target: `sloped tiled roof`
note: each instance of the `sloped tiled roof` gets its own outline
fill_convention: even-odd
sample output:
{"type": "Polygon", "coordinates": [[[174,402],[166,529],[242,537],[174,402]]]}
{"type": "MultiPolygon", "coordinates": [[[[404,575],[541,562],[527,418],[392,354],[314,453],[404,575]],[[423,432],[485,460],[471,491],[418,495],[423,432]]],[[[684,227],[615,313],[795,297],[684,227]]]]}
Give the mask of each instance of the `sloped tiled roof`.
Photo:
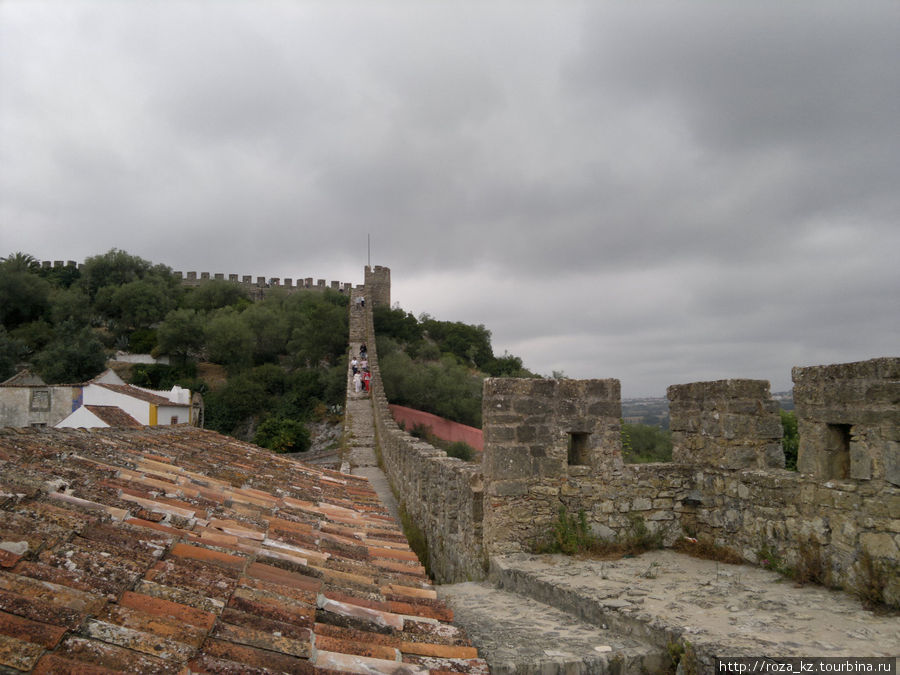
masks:
{"type": "Polygon", "coordinates": [[[189,407],[189,404],[174,402],[167,398],[157,394],[126,384],[118,385],[120,384],[96,383],[99,386],[152,404],[166,406],[176,406],[189,407]]]}
{"type": "Polygon", "coordinates": [[[120,408],[115,406],[89,405],[85,405],[85,408],[111,427],[141,427],[142,425],[136,419],[120,408]]]}
{"type": "Polygon", "coordinates": [[[27,369],[23,369],[4,381],[0,382],[0,387],[14,387],[37,386],[47,386],[43,379],[39,376],[27,369]]]}
{"type": "Polygon", "coordinates": [[[134,429],[0,429],[0,668],[39,673],[201,673],[456,672],[487,673],[487,668],[437,597],[404,537],[365,479],[306,465],[216,433],[185,425],[134,429]]]}

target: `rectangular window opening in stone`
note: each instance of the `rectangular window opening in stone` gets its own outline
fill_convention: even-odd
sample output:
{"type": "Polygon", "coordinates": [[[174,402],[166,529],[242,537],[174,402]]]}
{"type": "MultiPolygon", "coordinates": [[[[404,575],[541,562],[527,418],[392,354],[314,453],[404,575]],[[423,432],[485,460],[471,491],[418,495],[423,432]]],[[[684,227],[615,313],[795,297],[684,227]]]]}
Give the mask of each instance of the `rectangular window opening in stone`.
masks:
{"type": "Polygon", "coordinates": [[[177,425],[179,422],[179,420],[178,416],[172,416],[170,419],[170,424],[173,425],[177,425]]]}
{"type": "Polygon", "coordinates": [[[828,456],[828,478],[838,479],[849,478],[850,454],[851,424],[827,424],[826,448],[828,456]]]}
{"type": "Polygon", "coordinates": [[[590,433],[584,432],[569,432],[568,445],[568,465],[573,465],[584,466],[589,465],[589,456],[588,454],[590,433]]]}
{"type": "Polygon", "coordinates": [[[50,407],[50,390],[34,390],[31,392],[30,409],[32,411],[49,411],[50,407]]]}

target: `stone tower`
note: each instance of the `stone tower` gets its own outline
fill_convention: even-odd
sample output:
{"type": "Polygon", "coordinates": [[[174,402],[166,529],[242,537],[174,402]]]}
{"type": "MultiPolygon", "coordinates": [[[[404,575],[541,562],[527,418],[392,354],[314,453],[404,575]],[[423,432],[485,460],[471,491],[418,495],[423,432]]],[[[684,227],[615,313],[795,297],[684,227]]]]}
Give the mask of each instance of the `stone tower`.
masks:
{"type": "Polygon", "coordinates": [[[366,265],[364,281],[367,294],[371,297],[367,299],[373,308],[382,306],[391,307],[390,280],[390,269],[386,267],[378,266],[371,267],[366,265]]]}

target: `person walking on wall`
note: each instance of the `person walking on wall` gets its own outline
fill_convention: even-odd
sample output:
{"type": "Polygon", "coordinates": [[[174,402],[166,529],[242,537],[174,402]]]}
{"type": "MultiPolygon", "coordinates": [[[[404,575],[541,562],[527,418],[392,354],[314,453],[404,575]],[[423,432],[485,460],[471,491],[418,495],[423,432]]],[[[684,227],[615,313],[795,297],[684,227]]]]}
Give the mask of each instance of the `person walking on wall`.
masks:
{"type": "Polygon", "coordinates": [[[363,383],[366,394],[370,392],[371,372],[366,368],[363,375],[363,383]]]}
{"type": "Polygon", "coordinates": [[[353,374],[355,375],[358,371],[359,362],[358,361],[356,356],[354,356],[351,361],[351,369],[353,374]]]}
{"type": "Polygon", "coordinates": [[[362,382],[361,374],[357,371],[353,376],[353,384],[355,393],[359,394],[361,390],[361,386],[362,382]]]}

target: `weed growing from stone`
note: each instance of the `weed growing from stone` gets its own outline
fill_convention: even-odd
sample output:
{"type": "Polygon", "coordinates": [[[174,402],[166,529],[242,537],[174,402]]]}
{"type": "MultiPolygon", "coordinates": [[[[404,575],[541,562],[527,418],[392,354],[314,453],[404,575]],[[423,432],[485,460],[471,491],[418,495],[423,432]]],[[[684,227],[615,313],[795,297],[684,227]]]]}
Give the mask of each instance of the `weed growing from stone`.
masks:
{"type": "Polygon", "coordinates": [[[773,549],[767,543],[763,543],[760,548],[756,551],[757,560],[759,561],[759,565],[765,569],[771,570],[791,579],[795,576],[795,570],[773,549]]]}
{"type": "Polygon", "coordinates": [[[410,547],[424,566],[429,577],[433,576],[429,568],[428,545],[424,532],[416,524],[406,509],[405,502],[400,502],[399,507],[399,513],[402,529],[406,537],[410,547]]]}
{"type": "Polygon", "coordinates": [[[731,564],[742,564],[744,560],[741,555],[732,549],[727,547],[718,545],[706,538],[683,537],[675,542],[672,546],[673,550],[698,558],[716,561],[731,564]]]}
{"type": "Polygon", "coordinates": [[[553,524],[552,533],[545,541],[534,548],[536,553],[562,553],[568,555],[583,555],[603,557],[619,557],[627,555],[635,555],[650,550],[663,548],[663,532],[650,532],[642,518],[636,515],[631,515],[628,529],[612,540],[601,539],[591,533],[584,510],[579,510],[577,517],[567,513],[564,507],[560,505],[557,521],[553,524]]]}
{"type": "Polygon", "coordinates": [[[879,561],[873,558],[867,551],[863,551],[858,562],[859,574],[852,590],[860,599],[866,609],[877,612],[893,612],[900,608],[900,597],[889,598],[890,591],[889,587],[892,580],[895,587],[894,593],[898,585],[896,580],[900,577],[900,565],[895,561],[879,561]]]}

